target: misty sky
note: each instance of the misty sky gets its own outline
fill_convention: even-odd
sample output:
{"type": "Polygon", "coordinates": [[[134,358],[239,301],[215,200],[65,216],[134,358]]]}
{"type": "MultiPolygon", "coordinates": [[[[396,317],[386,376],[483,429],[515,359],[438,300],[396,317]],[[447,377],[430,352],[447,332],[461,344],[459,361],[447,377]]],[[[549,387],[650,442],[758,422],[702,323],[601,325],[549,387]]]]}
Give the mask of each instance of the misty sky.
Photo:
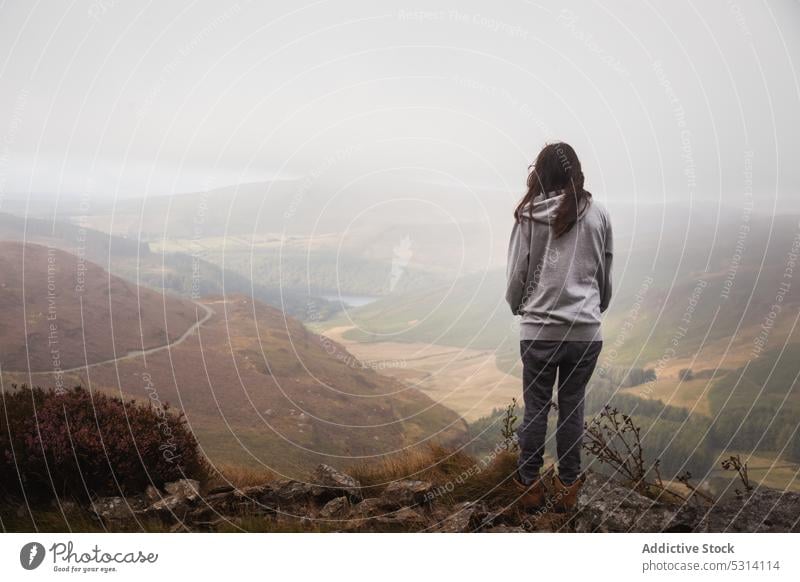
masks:
{"type": "Polygon", "coordinates": [[[109,197],[166,194],[262,180],[316,177],[340,184],[385,172],[407,177],[409,192],[422,197],[428,187],[520,193],[527,166],[545,141],[563,139],[573,144],[583,160],[588,190],[609,201],[700,200],[739,204],[750,189],[760,210],[771,211],[777,203],[800,208],[800,82],[800,2],[586,2],[284,2],[254,3],[93,1],[89,2],[3,2],[0,13],[0,189],[5,197],[45,192],[109,197]],[[752,164],[752,187],[746,176],[752,164]]]}

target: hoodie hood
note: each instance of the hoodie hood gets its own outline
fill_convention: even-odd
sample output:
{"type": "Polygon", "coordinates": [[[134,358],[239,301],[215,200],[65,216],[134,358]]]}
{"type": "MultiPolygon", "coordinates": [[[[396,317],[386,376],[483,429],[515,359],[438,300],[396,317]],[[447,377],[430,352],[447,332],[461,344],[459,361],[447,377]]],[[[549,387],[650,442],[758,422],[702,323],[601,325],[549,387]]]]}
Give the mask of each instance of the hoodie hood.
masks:
{"type": "MultiPolygon", "coordinates": [[[[534,222],[546,224],[550,224],[554,217],[557,209],[560,205],[565,195],[564,190],[560,190],[539,195],[522,207],[521,216],[525,218],[532,218],[534,222]]],[[[579,209],[577,220],[581,220],[584,216],[591,202],[591,198],[585,198],[579,209]]]]}

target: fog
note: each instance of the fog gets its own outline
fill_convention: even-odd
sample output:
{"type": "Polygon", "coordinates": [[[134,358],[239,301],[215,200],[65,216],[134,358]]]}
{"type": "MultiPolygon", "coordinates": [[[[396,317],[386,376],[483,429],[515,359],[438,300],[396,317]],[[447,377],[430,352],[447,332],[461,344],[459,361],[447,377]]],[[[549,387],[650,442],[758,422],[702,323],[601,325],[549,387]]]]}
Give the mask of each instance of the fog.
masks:
{"type": "Polygon", "coordinates": [[[520,1],[498,4],[446,1],[419,3],[321,2],[219,3],[143,3],[97,0],[90,2],[6,2],[0,10],[0,137],[0,205],[13,199],[89,195],[98,200],[188,192],[264,180],[315,180],[318,187],[330,187],[330,195],[359,181],[399,183],[409,196],[422,197],[432,188],[470,196],[478,192],[501,192],[506,207],[520,195],[528,165],[544,142],[561,139],[571,142],[582,157],[589,191],[610,203],[676,201],[739,205],[749,189],[761,210],[798,205],[800,134],[799,88],[796,70],[800,39],[800,4],[788,0],[759,4],[726,1],[657,3],[560,3],[556,6],[520,1]]]}

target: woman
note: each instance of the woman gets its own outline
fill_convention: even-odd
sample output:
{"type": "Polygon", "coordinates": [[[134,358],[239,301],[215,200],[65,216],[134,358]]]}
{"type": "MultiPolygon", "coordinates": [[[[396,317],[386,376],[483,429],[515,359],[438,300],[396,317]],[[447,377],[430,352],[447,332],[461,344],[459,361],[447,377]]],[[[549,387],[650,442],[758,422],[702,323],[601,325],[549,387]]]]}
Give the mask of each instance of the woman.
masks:
{"type": "Polygon", "coordinates": [[[529,510],[545,504],[548,488],[540,474],[553,387],[558,376],[558,418],[556,434],[558,473],[552,480],[552,504],[556,510],[565,511],[574,508],[581,483],[581,449],[583,437],[585,389],[593,371],[602,346],[601,315],[607,308],[611,295],[612,233],[608,212],[584,188],[584,178],[576,152],[566,142],[546,145],[537,157],[527,179],[527,192],[515,210],[515,221],[509,247],[507,300],[514,314],[521,316],[520,336],[525,412],[519,431],[520,457],[515,481],[520,490],[520,503],[529,510]]]}

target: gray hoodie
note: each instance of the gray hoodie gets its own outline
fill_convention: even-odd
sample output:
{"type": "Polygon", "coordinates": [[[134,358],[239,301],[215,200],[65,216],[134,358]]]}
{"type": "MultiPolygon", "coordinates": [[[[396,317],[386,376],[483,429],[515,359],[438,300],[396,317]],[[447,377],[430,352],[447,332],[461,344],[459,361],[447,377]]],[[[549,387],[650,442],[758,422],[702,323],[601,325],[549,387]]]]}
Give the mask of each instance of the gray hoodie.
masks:
{"type": "Polygon", "coordinates": [[[522,315],[520,335],[521,340],[549,340],[586,341],[601,340],[601,313],[605,311],[611,298],[612,230],[608,213],[602,205],[592,199],[579,210],[578,220],[570,230],[558,238],[554,238],[548,219],[562,201],[564,194],[555,192],[535,197],[533,201],[533,221],[529,217],[530,205],[523,209],[521,222],[514,225],[508,252],[508,283],[506,298],[514,315],[522,315]]]}

